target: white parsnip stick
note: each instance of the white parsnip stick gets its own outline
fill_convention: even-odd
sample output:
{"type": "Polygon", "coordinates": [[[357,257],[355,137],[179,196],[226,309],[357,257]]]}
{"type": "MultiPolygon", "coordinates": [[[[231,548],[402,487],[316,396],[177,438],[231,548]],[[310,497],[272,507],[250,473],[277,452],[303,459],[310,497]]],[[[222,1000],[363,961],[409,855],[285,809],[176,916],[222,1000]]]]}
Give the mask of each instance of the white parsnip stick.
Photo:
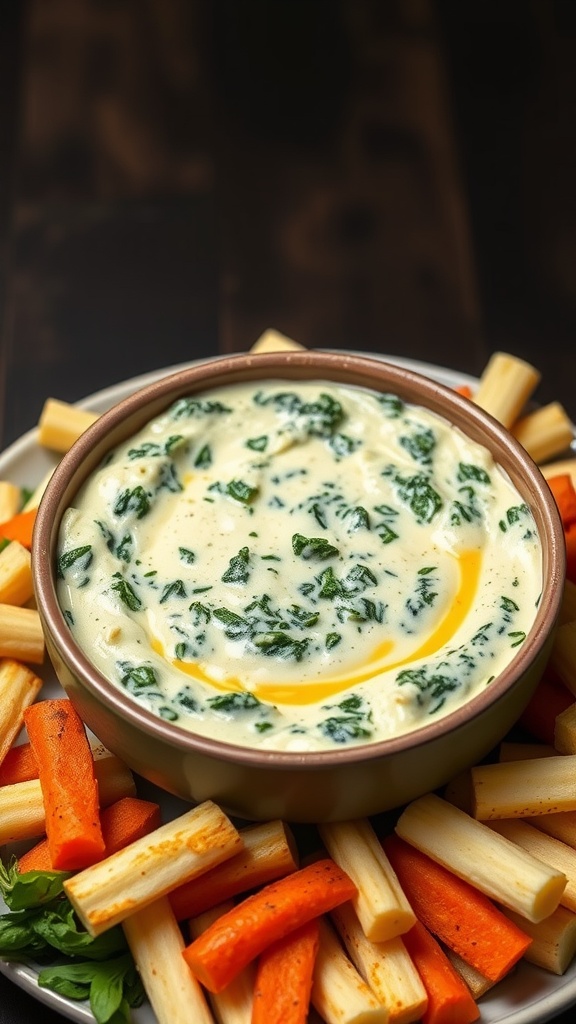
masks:
{"type": "Polygon", "coordinates": [[[535,367],[520,358],[504,352],[495,352],[489,360],[481,376],[479,385],[474,396],[474,402],[501,422],[505,427],[510,428],[519,417],[541,379],[541,374],[535,367]]]}
{"type": "Polygon", "coordinates": [[[520,418],[512,425],[511,432],[522,445],[535,462],[541,463],[553,458],[569,448],[574,436],[573,425],[564,407],[558,402],[552,402],[520,418]]]}
{"type": "Polygon", "coordinates": [[[304,346],[274,329],[266,329],[251,347],[250,351],[254,353],[259,353],[276,351],[297,350],[302,350],[304,346]]]}
{"type": "Polygon", "coordinates": [[[239,833],[221,809],[213,801],[206,801],[114,854],[76,874],[65,882],[65,890],[79,917],[90,934],[98,935],[187,880],[201,874],[239,851],[242,841],[239,833]]]}
{"type": "Polygon", "coordinates": [[[33,589],[31,565],[31,555],[27,548],[16,540],[12,540],[0,553],[0,604],[21,606],[27,603],[33,595],[33,589]]]}
{"type": "Polygon", "coordinates": [[[504,910],[508,917],[532,937],[532,942],[523,956],[526,961],[557,975],[563,975],[573,961],[576,954],[576,914],[560,905],[551,915],[538,923],[528,922],[510,910],[504,910]]]}
{"type": "Polygon", "coordinates": [[[62,454],[67,452],[72,445],[89,426],[98,418],[97,414],[77,407],[71,404],[49,397],[44,404],[38,423],[38,440],[41,445],[62,454]]]}
{"type": "Polygon", "coordinates": [[[350,821],[319,824],[318,831],[331,857],[353,879],[358,891],[352,902],[365,935],[374,942],[380,942],[405,933],[415,922],[415,915],[404,893],[396,875],[368,819],[350,821]]]}
{"type": "Polygon", "coordinates": [[[565,888],[560,898],[560,904],[576,913],[576,851],[561,841],[541,831],[533,825],[525,821],[517,819],[507,819],[492,822],[491,827],[501,835],[513,842],[539,860],[563,873],[567,880],[565,888]]]}
{"type": "Polygon", "coordinates": [[[31,669],[19,662],[8,658],[0,661],[0,765],[23,726],[23,710],[35,701],[44,682],[31,669]]]}
{"type": "Polygon", "coordinates": [[[21,489],[15,484],[9,481],[4,480],[0,480],[0,525],[12,517],[19,511],[21,500],[21,489]]]}
{"type": "Polygon", "coordinates": [[[44,636],[38,611],[30,608],[22,608],[7,604],[0,604],[0,657],[6,657],[32,664],[42,664],[45,652],[44,636]]]}
{"type": "Polygon", "coordinates": [[[523,760],[477,765],[471,769],[474,817],[482,821],[514,817],[521,818],[576,810],[576,755],[559,755],[523,760]]]}
{"type": "Polygon", "coordinates": [[[566,876],[561,872],[543,863],[481,822],[434,794],[428,794],[410,803],[401,814],[396,825],[396,832],[403,839],[499,903],[516,911],[529,920],[537,921],[548,915],[558,906],[566,884],[566,876]]]}
{"type": "Polygon", "coordinates": [[[312,1004],[327,1024],[388,1024],[388,1010],[375,996],[345,953],[332,927],[326,920],[322,919],[320,923],[320,943],[316,960],[311,997],[312,1004]]]}

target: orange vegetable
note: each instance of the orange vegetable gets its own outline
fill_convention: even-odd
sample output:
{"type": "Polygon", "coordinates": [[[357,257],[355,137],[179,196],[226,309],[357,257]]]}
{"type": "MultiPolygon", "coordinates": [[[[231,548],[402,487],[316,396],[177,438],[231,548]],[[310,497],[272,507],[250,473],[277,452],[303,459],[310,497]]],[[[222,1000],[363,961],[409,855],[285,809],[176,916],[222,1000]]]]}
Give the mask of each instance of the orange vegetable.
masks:
{"type": "Polygon", "coordinates": [[[78,870],[101,859],[105,849],[99,814],[98,786],[95,774],[93,756],[83,723],[68,698],[42,700],[30,706],[24,711],[24,720],[32,747],[38,762],[38,772],[45,808],[47,837],[52,865],[56,870],[78,870]]]}
{"type": "Polygon", "coordinates": [[[556,501],[562,522],[565,530],[576,523],[576,489],[570,474],[565,473],[552,476],[547,479],[548,484],[556,501]]]}
{"type": "Polygon", "coordinates": [[[257,965],[254,989],[251,1024],[307,1024],[314,968],[319,944],[319,920],[315,918],[268,946],[260,955],[257,965]]]}
{"type": "Polygon", "coordinates": [[[268,884],[219,918],[183,950],[184,957],[195,976],[209,991],[219,992],[250,962],[268,946],[293,930],[355,896],[356,886],[345,872],[329,858],[323,858],[277,881],[268,884]]]}
{"type": "Polygon", "coordinates": [[[455,392],[460,395],[467,398],[472,399],[473,397],[473,392],[471,387],[465,383],[454,388],[455,392]]]}
{"type": "Polygon", "coordinates": [[[38,778],[38,767],[36,757],[29,742],[11,746],[0,765],[0,786],[29,781],[38,778]]]}
{"type": "Polygon", "coordinates": [[[428,997],[428,1005],[421,1018],[422,1024],[471,1024],[479,1018],[480,1011],[467,986],[453,966],[444,951],[434,937],[419,920],[415,925],[401,938],[421,978],[428,997]]]}
{"type": "Polygon", "coordinates": [[[36,507],[27,511],[19,512],[4,522],[0,524],[0,538],[7,540],[17,540],[26,548],[30,549],[32,542],[32,537],[37,511],[36,507]]]}
{"type": "Polygon", "coordinates": [[[556,677],[551,670],[547,670],[540,680],[528,704],[519,718],[519,724],[533,736],[545,743],[554,745],[555,729],[555,722],[557,715],[567,709],[574,701],[574,695],[556,677]]]}
{"type": "Polygon", "coordinates": [[[484,976],[495,982],[505,976],[523,955],[531,942],[531,938],[507,918],[487,896],[397,836],[392,834],[383,841],[384,848],[419,921],[441,941],[484,976]]]}
{"type": "Polygon", "coordinates": [[[572,582],[576,583],[576,524],[571,524],[564,532],[566,544],[566,574],[568,579],[572,582]]]}
{"type": "MultiPolygon", "coordinates": [[[[105,847],[103,856],[106,857],[116,852],[142,836],[149,834],[162,823],[159,804],[130,796],[125,796],[101,811],[100,820],[105,847]]],[[[48,840],[44,839],[18,858],[18,870],[22,873],[28,871],[53,870],[48,840]]]]}

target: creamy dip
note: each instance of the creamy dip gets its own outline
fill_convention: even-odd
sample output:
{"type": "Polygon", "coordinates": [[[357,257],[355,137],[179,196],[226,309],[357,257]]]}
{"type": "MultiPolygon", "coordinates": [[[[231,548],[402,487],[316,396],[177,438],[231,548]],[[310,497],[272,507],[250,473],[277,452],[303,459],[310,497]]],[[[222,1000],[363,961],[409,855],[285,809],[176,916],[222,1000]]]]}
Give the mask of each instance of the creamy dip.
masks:
{"type": "Polygon", "coordinates": [[[59,601],[76,640],[96,667],[136,701],[186,729],[236,744],[299,751],[373,742],[414,730],[451,711],[485,688],[513,657],[534,620],[541,590],[541,546],[531,511],[488,452],[443,419],[394,395],[323,382],[276,381],[216,389],[180,400],[114,452],[92,474],[63,518],[58,549],[59,601]]]}

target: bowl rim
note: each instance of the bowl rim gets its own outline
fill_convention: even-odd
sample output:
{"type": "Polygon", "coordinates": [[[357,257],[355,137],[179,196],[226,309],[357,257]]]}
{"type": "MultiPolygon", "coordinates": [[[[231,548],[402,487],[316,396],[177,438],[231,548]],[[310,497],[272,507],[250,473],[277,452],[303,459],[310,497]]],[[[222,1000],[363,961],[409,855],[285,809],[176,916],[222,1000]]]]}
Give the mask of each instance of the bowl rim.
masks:
{"type": "Polygon", "coordinates": [[[312,350],[261,353],[235,353],[185,365],[139,388],[99,416],[63,455],[46,486],[38,508],[32,543],[32,568],[35,597],[46,637],[66,666],[92,696],[103,702],[123,723],[178,750],[248,765],[280,769],[319,768],[369,761],[430,744],[489,709],[515,684],[541,651],[555,625],[560,610],[566,566],[563,529],[557,507],[545,478],[523,447],[494,417],[449,387],[407,366],[362,354],[312,350]],[[534,513],[539,528],[542,550],[542,593],[535,619],[524,643],[490,686],[451,712],[399,736],[366,743],[305,752],[266,749],[244,746],[202,735],[161,718],[136,701],[98,671],[75,640],[61,610],[56,593],[54,565],[58,531],[63,514],[74,494],[108,450],[127,438],[179,397],[223,385],[268,379],[280,381],[305,379],[357,385],[392,393],[438,412],[488,448],[511,478],[534,513]],[[111,443],[105,442],[110,430],[122,434],[111,443]]]}

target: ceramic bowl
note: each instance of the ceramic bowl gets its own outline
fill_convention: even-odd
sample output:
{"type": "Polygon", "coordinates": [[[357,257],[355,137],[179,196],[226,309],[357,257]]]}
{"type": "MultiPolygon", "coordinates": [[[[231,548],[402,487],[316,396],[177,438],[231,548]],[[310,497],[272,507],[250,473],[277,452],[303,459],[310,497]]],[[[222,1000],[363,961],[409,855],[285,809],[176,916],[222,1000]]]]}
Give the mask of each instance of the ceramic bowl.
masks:
{"type": "Polygon", "coordinates": [[[38,513],[33,546],[34,584],[49,655],[59,680],[90,730],[139,775],[187,801],[215,800],[234,816],[255,820],[279,818],[302,823],[362,817],[398,807],[424,793],[442,786],[460,771],[486,756],[517,720],[535,688],[548,658],[561,599],[565,568],[564,540],[556,506],[542,475],[520,445],[494,419],[450,389],[412,371],[375,358],[337,353],[299,351],[222,357],[173,373],[134,393],[100,417],[62,459],[46,489],[38,513]],[[411,733],[381,742],[308,753],[249,749],[198,736],[147,711],[98,672],[77,645],[62,614],[56,595],[55,556],[61,518],[83,482],[112,448],[129,437],[178,398],[216,386],[267,379],[336,381],[393,393],[444,416],[467,435],[490,450],[532,510],[542,542],[543,591],[534,624],[515,657],[487,689],[455,711],[411,733]]]}

